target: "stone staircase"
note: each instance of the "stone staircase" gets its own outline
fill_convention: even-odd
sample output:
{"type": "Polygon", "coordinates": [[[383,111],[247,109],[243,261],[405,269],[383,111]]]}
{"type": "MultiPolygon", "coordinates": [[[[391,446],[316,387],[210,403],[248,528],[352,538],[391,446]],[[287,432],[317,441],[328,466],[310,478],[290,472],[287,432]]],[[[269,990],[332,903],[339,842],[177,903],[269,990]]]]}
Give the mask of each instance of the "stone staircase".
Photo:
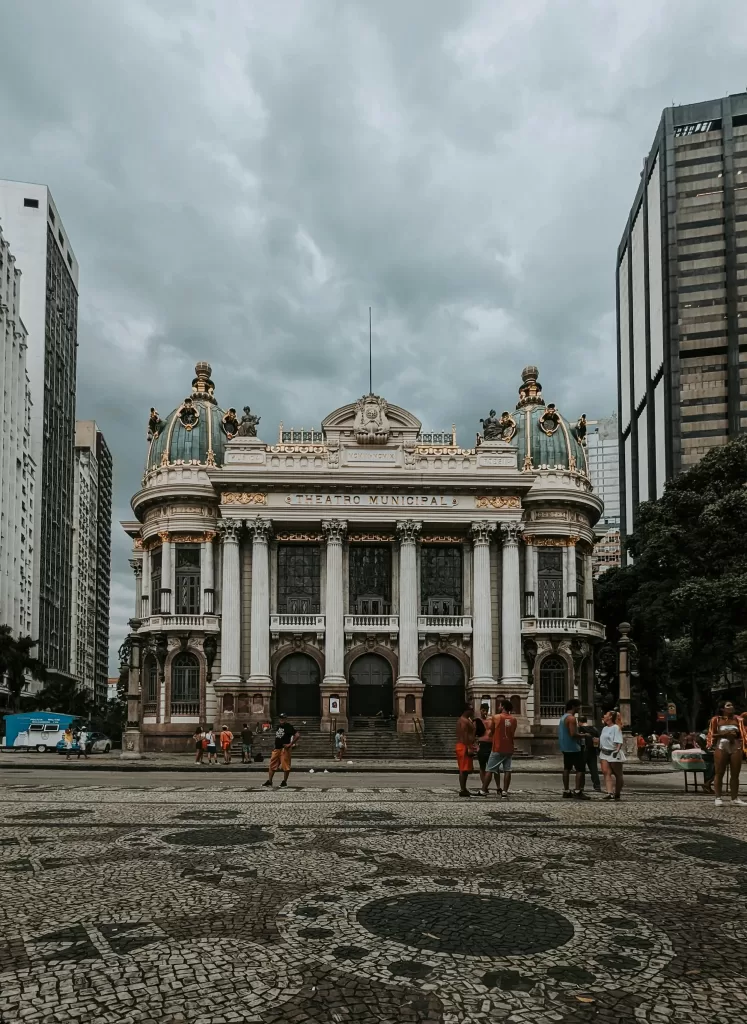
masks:
{"type": "Polygon", "coordinates": [[[454,758],[454,752],[456,740],[456,718],[426,717],[424,721],[425,747],[424,756],[429,759],[454,758]]]}

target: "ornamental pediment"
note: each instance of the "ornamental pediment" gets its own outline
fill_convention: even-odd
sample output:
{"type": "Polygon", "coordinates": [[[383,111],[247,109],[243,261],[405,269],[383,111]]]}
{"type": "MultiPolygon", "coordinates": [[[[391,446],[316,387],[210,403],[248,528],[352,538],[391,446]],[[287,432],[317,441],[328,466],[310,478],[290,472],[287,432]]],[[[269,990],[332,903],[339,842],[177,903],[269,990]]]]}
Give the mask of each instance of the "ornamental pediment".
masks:
{"type": "Polygon", "coordinates": [[[357,402],[348,404],[334,411],[323,420],[322,427],[328,443],[334,445],[372,447],[400,447],[414,445],[420,432],[422,424],[414,415],[398,406],[389,404],[382,396],[369,394],[361,397],[357,402]]]}

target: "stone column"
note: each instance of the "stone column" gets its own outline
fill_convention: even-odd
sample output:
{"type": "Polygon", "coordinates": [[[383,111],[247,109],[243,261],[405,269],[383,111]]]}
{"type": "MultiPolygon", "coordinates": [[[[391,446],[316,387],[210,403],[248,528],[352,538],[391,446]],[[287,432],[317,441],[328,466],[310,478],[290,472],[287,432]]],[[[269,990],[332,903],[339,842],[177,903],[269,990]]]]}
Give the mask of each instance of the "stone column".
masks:
{"type": "Polygon", "coordinates": [[[143,567],[141,559],[136,558],[128,560],[135,577],[135,589],[136,593],[135,600],[135,616],[139,618],[141,613],[142,601],[142,573],[143,567]]]}
{"type": "Polygon", "coordinates": [[[150,614],[151,571],[151,559],[150,550],[144,547],[142,557],[142,573],[141,596],[141,604],[140,617],[147,619],[150,614]]]}
{"type": "Polygon", "coordinates": [[[524,683],[521,672],[521,606],[519,544],[522,532],[521,524],[512,522],[502,524],[501,529],[503,543],[502,554],[501,648],[501,683],[506,690],[514,689],[524,683]]]}
{"type": "Polygon", "coordinates": [[[332,717],[337,718],[338,728],[347,728],[347,706],[348,686],[344,673],[344,608],[343,543],[347,528],[347,521],[340,519],[322,520],[322,529],[326,542],[325,621],[325,671],[321,689],[322,705],[322,731],[328,730],[332,717]],[[333,716],[329,712],[329,699],[333,694],[340,698],[340,711],[333,716]]]}
{"type": "Polygon", "coordinates": [[[173,567],[173,545],[168,532],[163,532],[159,534],[162,541],[161,586],[161,614],[171,614],[173,609],[172,603],[174,584],[172,577],[174,576],[173,567]]]}
{"type": "Polygon", "coordinates": [[[525,547],[525,575],[524,579],[525,599],[523,612],[525,617],[537,617],[536,549],[531,542],[531,538],[526,538],[525,547]]]}
{"type": "Polygon", "coordinates": [[[215,534],[208,531],[201,547],[201,568],[202,602],[201,610],[203,615],[213,615],[215,610],[214,557],[213,543],[215,534]]]}
{"type": "Polygon", "coordinates": [[[417,542],[422,530],[422,521],[403,520],[396,523],[396,531],[400,542],[399,555],[399,670],[395,688],[395,697],[398,713],[397,717],[398,731],[408,732],[415,730],[414,719],[422,717],[422,694],[424,687],[418,671],[418,618],[419,610],[417,556],[417,542]],[[415,711],[405,712],[407,695],[414,697],[415,711]]]}
{"type": "Polygon", "coordinates": [[[574,618],[578,616],[578,602],[576,572],[576,556],[575,539],[569,537],[568,544],[565,550],[566,562],[566,570],[565,574],[566,584],[566,616],[570,618],[574,618]]]}
{"type": "Polygon", "coordinates": [[[141,622],[139,618],[134,618],[129,621],[131,632],[128,636],[126,646],[122,649],[128,651],[128,682],[127,705],[127,721],[122,741],[122,749],[120,757],[124,759],[140,759],[142,755],[142,738],[140,730],[141,690],[141,638],[138,632],[141,622]]]}
{"type": "Polygon", "coordinates": [[[492,695],[497,689],[496,681],[492,674],[492,610],[490,568],[490,541],[496,529],[496,524],[488,521],[479,521],[472,524],[471,531],[473,542],[473,610],[472,677],[470,681],[470,689],[473,700],[479,700],[483,690],[492,695]]]}
{"type": "Polygon", "coordinates": [[[241,682],[240,667],[240,581],[239,538],[243,524],[243,520],[228,519],[219,521],[217,525],[223,546],[223,568],[221,584],[222,611],[221,620],[221,673],[217,685],[236,686],[241,682]]]}
{"type": "Polygon", "coordinates": [[[593,559],[591,554],[584,554],[584,593],[583,598],[584,602],[583,609],[583,617],[594,620],[594,600],[593,577],[593,559]]]}
{"type": "Polygon", "coordinates": [[[256,692],[271,693],[272,683],[270,672],[270,613],[269,554],[268,542],[272,529],[272,524],[270,520],[258,517],[247,521],[247,526],[252,535],[251,624],[251,647],[249,684],[256,692]]]}

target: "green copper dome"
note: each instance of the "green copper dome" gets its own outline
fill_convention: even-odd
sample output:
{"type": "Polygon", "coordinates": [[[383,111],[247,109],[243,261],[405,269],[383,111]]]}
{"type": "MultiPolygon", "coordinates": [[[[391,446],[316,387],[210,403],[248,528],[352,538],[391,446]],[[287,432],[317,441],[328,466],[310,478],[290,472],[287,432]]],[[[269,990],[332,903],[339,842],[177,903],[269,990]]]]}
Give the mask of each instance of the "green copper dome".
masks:
{"type": "Polygon", "coordinates": [[[148,430],[149,445],[145,471],[149,472],[165,465],[182,464],[197,464],[207,466],[222,466],[226,440],[234,436],[239,426],[234,409],[225,412],[218,407],[214,395],[214,384],[210,378],[211,368],[207,362],[201,362],[196,365],[191,394],[163,420],[155,408],[151,408],[148,430]]]}
{"type": "Polygon", "coordinates": [[[517,427],[511,443],[517,446],[517,467],[523,470],[536,470],[544,468],[560,468],[578,471],[588,476],[588,470],[585,444],[586,422],[585,415],[571,425],[565,420],[552,403],[545,405],[538,377],[538,368],[530,366],[522,371],[522,385],[519,389],[519,398],[513,418],[517,427]]]}

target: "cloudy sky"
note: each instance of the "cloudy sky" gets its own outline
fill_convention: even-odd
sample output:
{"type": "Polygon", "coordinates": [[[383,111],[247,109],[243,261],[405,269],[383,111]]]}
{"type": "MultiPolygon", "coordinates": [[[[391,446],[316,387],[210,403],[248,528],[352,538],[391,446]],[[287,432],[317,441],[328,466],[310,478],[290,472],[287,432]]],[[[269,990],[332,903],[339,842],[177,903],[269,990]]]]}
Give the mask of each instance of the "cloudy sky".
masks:
{"type": "Polygon", "coordinates": [[[210,359],[220,404],[257,407],[266,440],[273,440],[278,423],[315,426],[329,411],[367,391],[368,305],[374,308],[374,389],[419,415],[426,429],[446,429],[455,421],[463,444],[472,444],[480,415],[513,402],[522,366],[538,362],[545,392],[568,415],[607,415],[615,406],[614,255],[662,107],[742,91],[747,85],[747,21],[741,0],[484,0],[31,0],[0,5],[0,176],[49,184],[80,263],[78,416],[97,419],[115,456],[112,649],[116,651],[135,601],[126,539],[117,527],[141,478],[149,406],[166,413],[188,392],[196,359],[210,359]]]}

